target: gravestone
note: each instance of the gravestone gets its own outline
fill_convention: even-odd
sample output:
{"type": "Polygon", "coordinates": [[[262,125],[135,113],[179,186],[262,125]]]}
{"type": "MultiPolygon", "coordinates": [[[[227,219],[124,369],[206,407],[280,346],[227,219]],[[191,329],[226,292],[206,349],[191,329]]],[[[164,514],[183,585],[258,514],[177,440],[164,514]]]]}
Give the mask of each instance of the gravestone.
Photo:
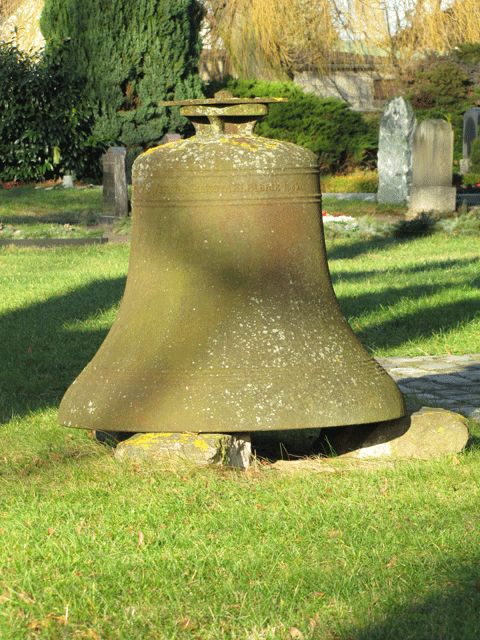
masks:
{"type": "Polygon", "coordinates": [[[180,134],[172,132],[167,132],[161,139],[159,144],[161,145],[180,140],[182,137],[180,134]]]}
{"type": "Polygon", "coordinates": [[[403,97],[397,97],[390,101],[386,106],[381,120],[379,138],[378,163],[379,184],[377,198],[379,203],[403,204],[408,201],[410,191],[412,175],[412,139],[416,121],[411,105],[403,97]]]}
{"type": "Polygon", "coordinates": [[[412,149],[412,184],[409,202],[409,209],[411,213],[431,212],[442,213],[449,213],[455,210],[456,202],[456,189],[452,185],[453,143],[453,131],[450,123],[440,119],[428,119],[418,124],[414,130],[412,149]]]}
{"type": "Polygon", "coordinates": [[[128,196],[126,170],[125,160],[126,158],[126,147],[110,147],[102,157],[103,175],[103,214],[107,217],[124,217],[128,215],[128,196]]]}
{"type": "Polygon", "coordinates": [[[74,183],[75,175],[71,173],[69,174],[64,174],[62,178],[62,184],[63,188],[74,188],[74,183]]]}
{"type": "Polygon", "coordinates": [[[463,174],[469,171],[470,159],[473,141],[480,135],[480,107],[474,107],[467,110],[464,115],[463,120],[463,156],[460,162],[460,169],[463,174]]]}

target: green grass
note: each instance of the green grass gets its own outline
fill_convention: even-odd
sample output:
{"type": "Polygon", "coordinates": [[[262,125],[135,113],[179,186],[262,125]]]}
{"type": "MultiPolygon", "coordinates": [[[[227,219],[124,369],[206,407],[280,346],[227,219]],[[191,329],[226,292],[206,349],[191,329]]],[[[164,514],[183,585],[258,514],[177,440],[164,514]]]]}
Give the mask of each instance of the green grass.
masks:
{"type": "Polygon", "coordinates": [[[337,215],[341,214],[356,217],[370,216],[377,217],[381,219],[385,218],[396,217],[400,218],[404,216],[407,211],[407,207],[402,205],[387,204],[383,204],[372,202],[342,200],[326,195],[322,199],[322,206],[323,210],[332,215],[337,215]]]}
{"type": "Polygon", "coordinates": [[[53,409],[9,423],[3,436],[4,454],[1,483],[3,552],[0,557],[0,633],[3,640],[32,638],[181,639],[286,639],[297,636],[289,629],[298,628],[305,638],[322,640],[477,639],[480,598],[478,581],[480,451],[476,448],[461,456],[430,463],[403,463],[392,469],[361,470],[337,465],[338,473],[290,476],[267,470],[245,475],[227,472],[183,468],[173,471],[115,463],[109,451],[88,440],[85,434],[57,428],[53,409]]]}
{"type": "MultiPolygon", "coordinates": [[[[55,639],[132,640],[158,639],[307,640],[476,640],[480,602],[480,429],[466,453],[432,462],[399,463],[392,467],[333,463],[336,473],[288,475],[265,467],[247,474],[185,467],[174,470],[116,463],[108,448],[100,446],[84,432],[57,427],[55,410],[66,387],[94,354],[113,321],[124,286],[128,260],[128,245],[65,249],[0,249],[0,537],[0,639],[5,640],[55,639]]],[[[439,235],[407,242],[338,240],[329,243],[330,264],[341,307],[362,339],[376,355],[480,352],[480,265],[477,239],[439,235]]]]}
{"type": "Polygon", "coordinates": [[[362,341],[376,356],[480,353],[480,247],[478,237],[454,237],[439,233],[429,237],[403,241],[392,239],[375,242],[363,241],[331,242],[329,254],[334,286],[345,314],[362,341]]]}

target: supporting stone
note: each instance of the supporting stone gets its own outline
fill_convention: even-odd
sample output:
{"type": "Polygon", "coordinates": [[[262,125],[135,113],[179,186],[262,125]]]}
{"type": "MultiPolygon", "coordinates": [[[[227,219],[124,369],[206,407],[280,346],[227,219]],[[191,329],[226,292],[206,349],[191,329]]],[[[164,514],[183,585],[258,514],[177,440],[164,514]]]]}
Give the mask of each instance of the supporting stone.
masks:
{"type": "Polygon", "coordinates": [[[328,451],[334,455],[359,459],[380,458],[400,459],[409,458],[429,459],[460,452],[465,446],[469,437],[467,421],[462,415],[442,409],[423,407],[422,409],[402,419],[370,425],[363,425],[352,427],[329,429],[326,434],[328,451]]]}
{"type": "Polygon", "coordinates": [[[217,464],[243,469],[247,469],[250,465],[251,459],[251,446],[249,434],[209,434],[187,433],[139,433],[119,443],[115,450],[115,458],[119,460],[127,459],[141,461],[184,460],[196,465],[217,464]]]}
{"type": "Polygon", "coordinates": [[[107,217],[124,217],[128,215],[128,194],[125,159],[126,161],[126,148],[122,147],[110,147],[102,157],[103,175],[103,215],[107,217]]]}

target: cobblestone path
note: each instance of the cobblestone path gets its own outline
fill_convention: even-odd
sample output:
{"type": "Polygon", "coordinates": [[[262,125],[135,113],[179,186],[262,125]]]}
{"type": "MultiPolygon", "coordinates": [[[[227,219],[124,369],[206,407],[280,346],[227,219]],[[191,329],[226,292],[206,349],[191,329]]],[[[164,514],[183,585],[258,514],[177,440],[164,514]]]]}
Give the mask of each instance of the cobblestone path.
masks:
{"type": "Polygon", "coordinates": [[[424,406],[440,407],[458,412],[466,416],[480,421],[480,354],[458,356],[434,356],[379,358],[378,361],[396,381],[403,393],[418,400],[424,406]]]}

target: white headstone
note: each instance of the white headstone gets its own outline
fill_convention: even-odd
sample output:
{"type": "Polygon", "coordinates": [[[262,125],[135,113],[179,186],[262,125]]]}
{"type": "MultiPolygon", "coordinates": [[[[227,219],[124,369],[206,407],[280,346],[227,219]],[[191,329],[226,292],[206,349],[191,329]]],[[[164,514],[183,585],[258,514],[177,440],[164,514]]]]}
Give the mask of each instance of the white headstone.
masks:
{"type": "Polygon", "coordinates": [[[75,176],[74,174],[65,174],[64,176],[63,174],[62,182],[63,188],[74,188],[74,184],[75,176]]]}
{"type": "Polygon", "coordinates": [[[398,97],[391,100],[385,107],[380,126],[378,160],[379,187],[377,197],[379,203],[403,204],[407,202],[409,197],[412,177],[412,139],[416,121],[411,105],[403,97],[398,97]]]}

